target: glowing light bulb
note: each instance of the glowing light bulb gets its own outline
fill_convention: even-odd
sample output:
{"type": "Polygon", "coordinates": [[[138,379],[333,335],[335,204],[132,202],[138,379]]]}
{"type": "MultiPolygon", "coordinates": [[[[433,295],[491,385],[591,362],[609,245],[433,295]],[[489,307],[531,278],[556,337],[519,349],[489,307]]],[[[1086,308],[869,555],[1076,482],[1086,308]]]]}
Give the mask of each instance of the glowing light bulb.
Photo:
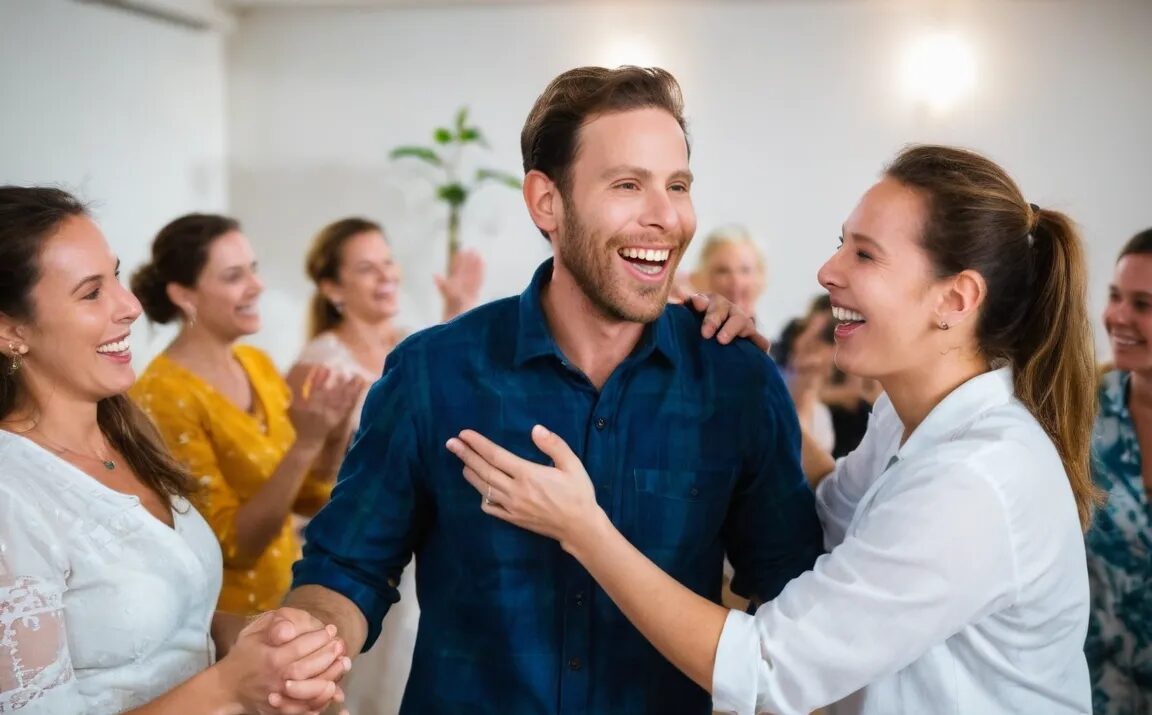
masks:
{"type": "Polygon", "coordinates": [[[976,78],[976,63],[973,49],[964,39],[955,33],[935,32],[921,37],[910,44],[905,52],[903,66],[903,81],[905,89],[914,100],[924,104],[934,113],[942,113],[949,110],[974,89],[976,78]]]}

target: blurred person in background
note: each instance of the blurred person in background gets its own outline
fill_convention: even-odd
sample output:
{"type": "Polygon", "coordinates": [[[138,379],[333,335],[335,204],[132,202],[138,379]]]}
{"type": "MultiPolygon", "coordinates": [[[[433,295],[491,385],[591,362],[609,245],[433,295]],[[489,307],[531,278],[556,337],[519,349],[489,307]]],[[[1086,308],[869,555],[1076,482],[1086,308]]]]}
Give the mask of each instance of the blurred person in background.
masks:
{"type": "Polygon", "coordinates": [[[1092,603],[1086,649],[1093,687],[1093,703],[1095,715],[1139,715],[1152,712],[1152,500],[1152,459],[1145,463],[1143,452],[1152,453],[1152,228],[1135,235],[1123,248],[1116,263],[1103,320],[1113,354],[1113,367],[1102,376],[1099,391],[1099,410],[1093,434],[1093,478],[1107,500],[1098,510],[1086,540],[1092,603]]]}
{"type": "Polygon", "coordinates": [[[125,394],[136,379],[131,363],[131,327],[141,313],[140,303],[119,281],[119,261],[82,203],[59,188],[0,186],[0,523],[0,712],[45,713],[219,714],[315,711],[339,695],[334,682],[348,670],[342,642],[305,613],[284,609],[248,623],[241,615],[215,610],[221,583],[221,552],[210,527],[190,501],[196,489],[151,422],[125,394]],[[288,686],[285,680],[315,678],[288,686]]]}
{"type": "Polygon", "coordinates": [[[276,608],[289,588],[292,563],[300,554],[290,515],[314,513],[328,500],[342,452],[323,449],[333,432],[343,434],[365,383],[361,377],[336,374],[325,368],[315,369],[302,393],[294,396],[266,353],[236,341],[261,329],[258,300],[263,288],[252,247],[235,220],[218,215],[190,214],[172,221],[161,230],[152,244],[150,261],[135,272],[130,283],[150,322],[163,324],[180,319],[182,329],[170,345],[149,364],[130,394],[155,421],[175,457],[185,466],[198,484],[197,504],[220,541],[224,562],[224,579],[219,604],[222,609],[248,615],[276,608]]]}
{"type": "MultiPolygon", "coordinates": [[[[407,335],[395,322],[401,273],[380,224],[352,216],[324,226],[314,238],[306,257],[306,271],[315,288],[309,308],[308,341],[286,379],[297,394],[313,370],[321,366],[337,374],[359,377],[364,385],[345,429],[332,431],[324,452],[343,454],[359,425],[361,408],[369,386],[380,377],[389,352],[407,335]]],[[[398,602],[392,606],[374,647],[356,660],[356,667],[343,684],[348,708],[354,713],[397,714],[410,669],[420,613],[415,590],[414,565],[410,564],[398,578],[398,602]]],[[[484,274],[484,263],[478,252],[463,249],[454,255],[448,275],[434,277],[443,301],[443,319],[447,321],[477,305],[484,274]]]]}

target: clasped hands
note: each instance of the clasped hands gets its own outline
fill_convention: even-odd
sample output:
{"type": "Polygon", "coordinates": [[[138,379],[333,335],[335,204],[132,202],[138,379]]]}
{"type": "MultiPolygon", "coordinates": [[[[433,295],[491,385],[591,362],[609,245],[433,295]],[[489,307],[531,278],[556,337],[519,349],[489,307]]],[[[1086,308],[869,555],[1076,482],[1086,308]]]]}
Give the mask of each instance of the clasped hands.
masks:
{"type": "MultiPolygon", "coordinates": [[[[316,715],[344,701],[344,695],[339,684],[352,665],[345,644],[334,625],[327,626],[305,611],[286,606],[254,617],[240,632],[235,643],[218,665],[225,689],[234,695],[238,711],[250,715],[316,715]]],[[[341,715],[347,715],[347,711],[340,709],[341,715]]]]}

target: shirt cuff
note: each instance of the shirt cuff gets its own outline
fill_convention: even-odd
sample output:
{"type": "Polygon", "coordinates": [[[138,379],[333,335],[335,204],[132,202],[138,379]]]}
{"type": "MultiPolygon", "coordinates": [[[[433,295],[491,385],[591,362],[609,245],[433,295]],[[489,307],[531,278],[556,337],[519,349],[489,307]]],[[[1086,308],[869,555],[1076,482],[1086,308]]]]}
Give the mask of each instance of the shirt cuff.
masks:
{"type": "Polygon", "coordinates": [[[760,657],[759,635],[754,616],[733,610],[728,615],[718,643],[713,674],[713,709],[720,713],[736,715],[756,715],[757,681],[760,657]]]}
{"type": "Polygon", "coordinates": [[[398,593],[394,591],[395,596],[391,598],[351,576],[336,562],[326,556],[307,556],[293,565],[293,589],[306,585],[318,585],[336,592],[352,601],[364,616],[367,622],[367,636],[361,652],[367,652],[379,636],[382,629],[382,620],[391,606],[398,598],[398,593]]]}

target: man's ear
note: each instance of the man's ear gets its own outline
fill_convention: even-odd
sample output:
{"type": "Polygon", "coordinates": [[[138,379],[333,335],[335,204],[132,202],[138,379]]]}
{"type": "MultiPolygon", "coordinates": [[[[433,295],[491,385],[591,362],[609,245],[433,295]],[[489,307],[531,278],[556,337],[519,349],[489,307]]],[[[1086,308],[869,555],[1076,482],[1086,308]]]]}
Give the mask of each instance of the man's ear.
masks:
{"type": "Polygon", "coordinates": [[[533,221],[540,230],[546,233],[551,237],[555,234],[563,219],[563,203],[556,183],[544,173],[537,170],[531,170],[525,177],[523,184],[523,194],[526,205],[533,221]]]}

